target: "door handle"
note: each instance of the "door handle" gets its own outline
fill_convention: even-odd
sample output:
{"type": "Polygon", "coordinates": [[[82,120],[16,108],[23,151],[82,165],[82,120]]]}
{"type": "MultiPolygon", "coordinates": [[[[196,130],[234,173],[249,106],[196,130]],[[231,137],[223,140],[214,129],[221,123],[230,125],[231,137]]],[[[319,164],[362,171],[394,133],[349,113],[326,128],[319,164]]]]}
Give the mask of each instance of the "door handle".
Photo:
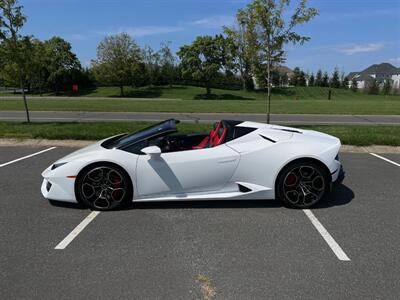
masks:
{"type": "Polygon", "coordinates": [[[236,158],[234,159],[228,159],[219,161],[220,164],[227,163],[231,163],[236,162],[237,159],[236,158]]]}

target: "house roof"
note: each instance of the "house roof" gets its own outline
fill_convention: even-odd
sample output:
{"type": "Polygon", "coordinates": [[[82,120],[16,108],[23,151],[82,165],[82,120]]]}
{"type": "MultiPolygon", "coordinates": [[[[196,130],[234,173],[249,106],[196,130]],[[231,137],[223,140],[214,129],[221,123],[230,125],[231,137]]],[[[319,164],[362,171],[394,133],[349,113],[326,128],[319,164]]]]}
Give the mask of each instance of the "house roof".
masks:
{"type": "Polygon", "coordinates": [[[383,63],[379,64],[376,64],[372,65],[361,72],[361,74],[390,74],[390,75],[399,73],[398,72],[398,68],[389,63],[383,63]]]}
{"type": "Polygon", "coordinates": [[[356,76],[360,74],[360,72],[350,72],[346,77],[350,80],[351,80],[356,76]]]}
{"type": "Polygon", "coordinates": [[[278,73],[283,74],[293,74],[293,70],[287,67],[288,66],[280,65],[282,66],[278,66],[274,68],[277,72],[278,70],[278,73]]]}
{"type": "Polygon", "coordinates": [[[370,75],[361,73],[359,77],[356,78],[356,81],[373,81],[376,79],[371,76],[370,75]]]}

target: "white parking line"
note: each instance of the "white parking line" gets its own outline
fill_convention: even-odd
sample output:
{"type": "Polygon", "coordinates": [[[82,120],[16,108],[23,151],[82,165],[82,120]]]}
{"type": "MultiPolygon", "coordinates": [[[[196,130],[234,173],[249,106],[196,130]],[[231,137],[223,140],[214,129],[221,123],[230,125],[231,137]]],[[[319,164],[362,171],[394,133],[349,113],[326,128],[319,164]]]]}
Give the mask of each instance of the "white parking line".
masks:
{"type": "Polygon", "coordinates": [[[52,150],[56,148],[57,147],[52,147],[47,149],[28,155],[23,157],[22,157],[6,163],[0,164],[0,168],[20,161],[23,160],[27,159],[32,157],[46,152],[52,150]]]}
{"type": "Polygon", "coordinates": [[[101,212],[95,211],[93,211],[69,234],[55,247],[55,249],[60,250],[62,250],[66,248],[83,230],[90,222],[94,220],[94,218],[101,212]]]}
{"type": "Polygon", "coordinates": [[[303,209],[303,211],[317,230],[324,239],[331,249],[335,254],[339,260],[344,261],[350,261],[350,259],[329,233],[310,210],[308,209],[303,209]]]}
{"type": "Polygon", "coordinates": [[[400,167],[400,164],[397,163],[386,158],[381,156],[374,153],[369,153],[372,155],[378,158],[390,163],[399,167],[400,167]]]}

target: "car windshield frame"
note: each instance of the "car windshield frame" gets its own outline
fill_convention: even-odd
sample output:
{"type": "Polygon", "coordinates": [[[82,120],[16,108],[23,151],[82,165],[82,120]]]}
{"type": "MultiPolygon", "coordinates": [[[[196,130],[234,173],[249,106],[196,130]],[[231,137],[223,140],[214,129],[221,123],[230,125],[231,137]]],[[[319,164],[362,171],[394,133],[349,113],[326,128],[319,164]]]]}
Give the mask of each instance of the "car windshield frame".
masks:
{"type": "Polygon", "coordinates": [[[114,140],[109,141],[105,141],[102,146],[108,149],[119,149],[123,150],[125,148],[142,141],[162,136],[168,134],[174,133],[178,131],[176,125],[181,121],[173,119],[167,120],[148,127],[128,135],[124,135],[121,137],[114,140]]]}

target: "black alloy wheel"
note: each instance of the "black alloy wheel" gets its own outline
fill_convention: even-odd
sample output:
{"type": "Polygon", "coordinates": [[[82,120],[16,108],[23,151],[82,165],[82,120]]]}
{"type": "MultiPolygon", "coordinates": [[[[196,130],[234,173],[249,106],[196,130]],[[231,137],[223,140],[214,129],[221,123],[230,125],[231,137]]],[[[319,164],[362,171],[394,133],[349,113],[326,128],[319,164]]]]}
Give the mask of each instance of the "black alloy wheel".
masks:
{"type": "Polygon", "coordinates": [[[307,208],[314,205],[322,199],[328,190],[328,183],[326,171],[318,164],[311,162],[300,162],[295,163],[288,166],[281,172],[277,184],[277,194],[279,199],[282,200],[285,205],[289,207],[300,208],[307,208]]]}
{"type": "Polygon", "coordinates": [[[115,165],[103,163],[105,164],[98,164],[90,166],[79,175],[76,184],[76,193],[79,199],[82,202],[94,210],[99,210],[103,211],[112,210],[120,207],[127,203],[127,201],[132,200],[132,185],[128,174],[121,168],[115,165]]]}

